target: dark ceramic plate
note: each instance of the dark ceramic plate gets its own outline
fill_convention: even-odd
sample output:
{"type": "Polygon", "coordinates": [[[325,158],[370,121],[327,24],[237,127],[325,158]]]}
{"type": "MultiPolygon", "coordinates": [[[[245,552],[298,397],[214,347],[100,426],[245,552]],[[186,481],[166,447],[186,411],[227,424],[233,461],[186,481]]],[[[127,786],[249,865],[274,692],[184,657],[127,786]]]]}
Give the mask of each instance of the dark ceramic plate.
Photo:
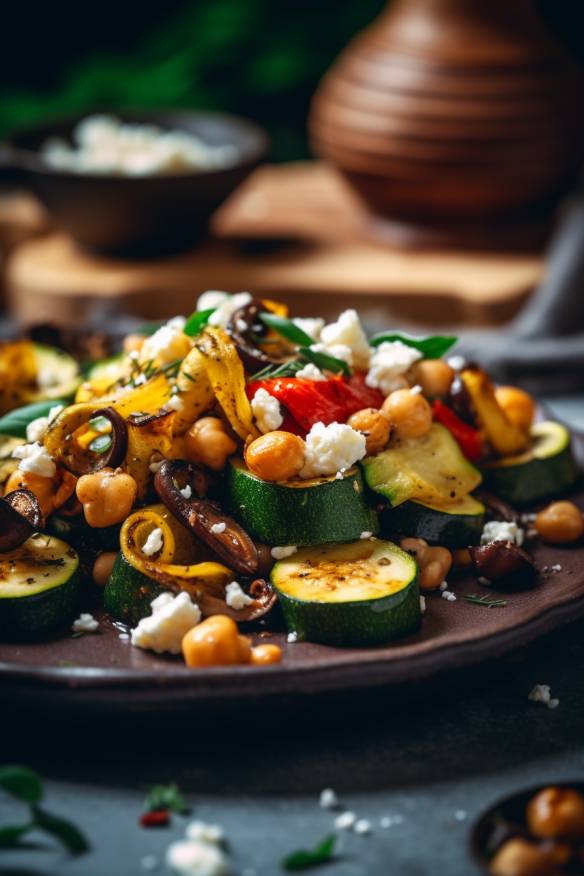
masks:
{"type": "MultiPolygon", "coordinates": [[[[422,628],[417,634],[385,647],[370,649],[339,649],[308,643],[288,644],[283,633],[274,633],[269,640],[283,645],[283,661],[279,666],[215,668],[197,672],[186,668],[179,658],[162,657],[134,648],[106,618],[102,619],[99,632],[72,639],[71,634],[38,643],[0,644],[0,696],[39,706],[58,703],[69,709],[93,708],[100,712],[167,711],[189,711],[201,714],[210,707],[225,709],[245,703],[302,696],[306,698],[349,691],[378,692],[383,688],[408,692],[435,680],[440,674],[494,660],[563,624],[584,616],[584,547],[562,548],[537,544],[533,552],[539,568],[561,565],[561,571],[542,573],[539,585],[527,591],[505,594],[506,608],[488,608],[467,602],[463,596],[482,591],[470,574],[450,575],[450,585],[457,595],[457,602],[444,601],[439,594],[429,594],[422,628]]],[[[584,459],[584,436],[575,436],[574,446],[581,463],[584,459]]],[[[578,493],[574,500],[584,509],[584,492],[578,493]]]]}

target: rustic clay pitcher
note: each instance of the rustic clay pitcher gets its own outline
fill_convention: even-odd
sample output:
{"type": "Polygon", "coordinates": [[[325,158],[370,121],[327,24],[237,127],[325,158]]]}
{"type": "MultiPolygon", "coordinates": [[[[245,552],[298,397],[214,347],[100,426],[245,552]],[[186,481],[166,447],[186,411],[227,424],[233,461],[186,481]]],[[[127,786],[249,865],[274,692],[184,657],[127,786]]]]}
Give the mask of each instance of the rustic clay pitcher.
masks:
{"type": "Polygon", "coordinates": [[[537,243],[559,197],[575,182],[584,152],[584,125],[581,111],[584,83],[581,71],[549,34],[528,0],[393,0],[372,25],[352,41],[323,80],[313,100],[309,123],[313,151],[336,165],[371,208],[375,232],[389,241],[415,245],[528,246],[537,243]]]}

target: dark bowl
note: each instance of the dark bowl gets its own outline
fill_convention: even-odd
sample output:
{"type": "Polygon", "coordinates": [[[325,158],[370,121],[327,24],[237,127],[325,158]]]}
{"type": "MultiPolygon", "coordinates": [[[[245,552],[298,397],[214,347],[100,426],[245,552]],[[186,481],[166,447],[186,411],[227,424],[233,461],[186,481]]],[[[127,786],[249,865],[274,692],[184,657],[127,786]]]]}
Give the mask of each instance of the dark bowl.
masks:
{"type": "Polygon", "coordinates": [[[85,114],[19,131],[0,147],[0,175],[22,187],[30,189],[48,209],[54,226],[64,231],[84,247],[96,252],[120,255],[151,255],[183,249],[205,233],[210,216],[226,198],[250,173],[266,153],[269,145],[268,137],[262,129],[245,119],[221,113],[178,111],[119,113],[123,121],[155,124],[166,130],[178,130],[192,133],[209,145],[233,145],[238,152],[234,163],[218,170],[135,177],[79,173],[51,168],[40,156],[39,149],[46,140],[56,136],[71,141],[72,131],[85,114]]]}
{"type": "Polygon", "coordinates": [[[565,781],[556,782],[552,781],[517,792],[500,799],[486,810],[473,824],[469,838],[470,852],[473,859],[483,873],[489,874],[490,855],[488,846],[498,824],[502,820],[524,826],[526,806],[530,799],[543,789],[551,786],[556,787],[573,789],[584,795],[584,781],[576,780],[571,782],[565,781]]]}

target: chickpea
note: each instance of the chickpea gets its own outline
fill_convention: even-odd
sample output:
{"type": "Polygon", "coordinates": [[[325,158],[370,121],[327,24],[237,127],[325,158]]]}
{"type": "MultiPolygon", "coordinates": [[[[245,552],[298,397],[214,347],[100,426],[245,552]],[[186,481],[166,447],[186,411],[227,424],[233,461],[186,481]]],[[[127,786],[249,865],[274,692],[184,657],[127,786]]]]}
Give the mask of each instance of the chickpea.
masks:
{"type": "Polygon", "coordinates": [[[95,584],[100,587],[104,587],[108,580],[112,571],[117,556],[117,552],[103,552],[98,555],[93,565],[92,572],[92,577],[95,584]]]}
{"type": "Polygon", "coordinates": [[[470,552],[468,548],[464,548],[460,549],[453,550],[453,565],[457,568],[463,568],[472,565],[472,558],[470,552]]]}
{"type": "Polygon", "coordinates": [[[584,797],[576,791],[568,788],[548,787],[541,791],[529,802],[526,812],[527,825],[531,833],[542,838],[559,838],[576,841],[584,840],[584,797]]]}
{"type": "Polygon", "coordinates": [[[280,646],[273,644],[260,644],[260,645],[253,647],[251,653],[251,663],[254,665],[267,665],[281,662],[282,656],[282,652],[280,646]]]}
{"type": "Polygon", "coordinates": [[[511,422],[527,432],[532,424],[535,413],[535,403],[532,397],[525,391],[513,386],[500,386],[495,389],[495,395],[497,402],[511,422]]]}
{"type": "Polygon", "coordinates": [[[552,503],[537,514],[534,525],[539,535],[543,540],[552,544],[565,544],[577,541],[584,535],[584,515],[574,503],[567,501],[560,501],[552,503]]]}
{"type": "Polygon", "coordinates": [[[447,395],[455,375],[454,371],[447,363],[440,359],[425,359],[417,362],[411,367],[411,379],[417,384],[421,386],[424,394],[430,398],[443,397],[447,395]]]}
{"type": "Polygon", "coordinates": [[[245,460],[251,472],[262,479],[268,481],[282,481],[290,479],[298,475],[304,464],[305,443],[300,437],[289,432],[281,431],[272,431],[251,442],[245,450],[245,460]]]}
{"type": "Polygon", "coordinates": [[[137,485],[133,477],[119,469],[115,471],[110,468],[105,468],[97,472],[81,476],[77,483],[76,494],[83,507],[85,519],[89,526],[96,528],[102,528],[122,522],[129,514],[136,499],[137,491],[137,485]]]}
{"type": "Polygon", "coordinates": [[[141,349],[146,339],[147,336],[136,333],[131,333],[124,338],[123,343],[123,349],[125,353],[140,352],[141,349]]]}
{"type": "Polygon", "coordinates": [[[201,464],[214,471],[220,471],[225,468],[227,458],[235,453],[237,449],[237,444],[227,433],[223,423],[218,417],[203,417],[195,422],[186,433],[185,440],[185,450],[188,460],[201,464]]]}
{"type": "Polygon", "coordinates": [[[356,412],[347,420],[347,424],[357,431],[361,432],[366,437],[366,450],[368,455],[373,455],[379,453],[388,444],[391,428],[390,424],[387,418],[381,411],[374,408],[367,408],[356,412]]]}
{"type": "Polygon", "coordinates": [[[67,501],[75,493],[76,479],[69,471],[59,470],[53,477],[45,477],[32,472],[24,472],[18,469],[10,475],[4,491],[7,493],[17,489],[27,489],[34,494],[38,501],[44,517],[46,518],[67,501]]]}
{"type": "Polygon", "coordinates": [[[448,549],[441,547],[431,547],[423,539],[409,538],[403,538],[400,543],[401,548],[414,555],[418,564],[420,572],[419,582],[422,590],[433,590],[438,588],[444,581],[452,565],[452,554],[448,549]]]}
{"type": "Polygon", "coordinates": [[[420,392],[413,392],[409,389],[400,389],[393,392],[385,399],[381,410],[395,427],[398,438],[412,438],[424,436],[430,429],[432,422],[432,411],[428,402],[420,392]]]}
{"type": "Polygon", "coordinates": [[[516,837],[508,840],[501,846],[491,861],[490,866],[490,873],[494,876],[552,876],[558,872],[558,867],[567,862],[570,853],[566,846],[539,846],[520,837],[516,837]]]}
{"type": "Polygon", "coordinates": [[[239,634],[237,624],[231,618],[221,615],[217,615],[208,618],[185,634],[182,641],[182,650],[187,667],[201,667],[244,664],[250,662],[251,656],[251,644],[248,638],[239,634]]]}
{"type": "Polygon", "coordinates": [[[411,537],[401,539],[400,543],[400,547],[405,551],[413,555],[420,566],[422,565],[425,556],[429,548],[428,543],[423,539],[411,537]]]}

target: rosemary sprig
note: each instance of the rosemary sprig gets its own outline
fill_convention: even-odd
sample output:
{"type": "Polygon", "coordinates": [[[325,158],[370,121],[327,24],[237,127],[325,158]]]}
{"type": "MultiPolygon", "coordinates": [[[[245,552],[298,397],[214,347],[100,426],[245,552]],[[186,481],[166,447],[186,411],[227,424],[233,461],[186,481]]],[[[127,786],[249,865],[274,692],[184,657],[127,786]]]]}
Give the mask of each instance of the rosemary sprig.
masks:
{"type": "Polygon", "coordinates": [[[492,599],[485,595],[480,596],[476,594],[469,595],[464,595],[464,599],[471,604],[481,605],[490,608],[503,608],[507,606],[507,601],[502,599],[492,599]]]}

